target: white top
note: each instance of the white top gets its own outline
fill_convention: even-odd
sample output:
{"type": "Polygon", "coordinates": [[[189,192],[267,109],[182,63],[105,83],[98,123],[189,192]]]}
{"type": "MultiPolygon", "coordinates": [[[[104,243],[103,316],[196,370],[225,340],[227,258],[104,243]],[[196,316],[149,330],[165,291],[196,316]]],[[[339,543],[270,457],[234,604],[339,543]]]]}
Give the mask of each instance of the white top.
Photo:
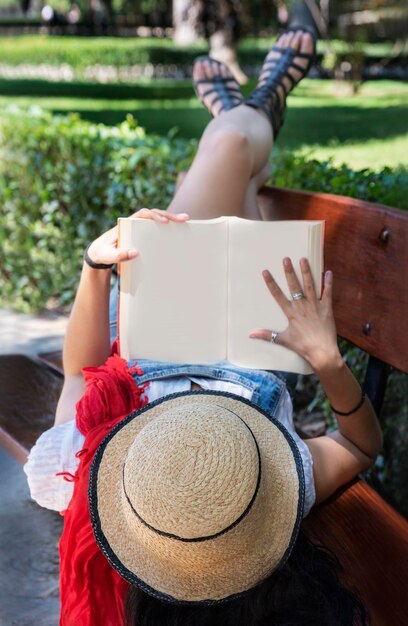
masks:
{"type": "MultiPolygon", "coordinates": [[[[24,467],[32,497],[40,506],[61,512],[66,509],[73,494],[74,482],[68,482],[56,474],[60,472],[68,472],[72,474],[76,473],[80,460],[74,455],[83,448],[84,438],[76,426],[75,420],[71,420],[53,427],[43,433],[31,450],[27,462],[24,467]]],[[[252,391],[239,385],[225,381],[206,378],[188,377],[179,377],[160,380],[150,382],[146,392],[149,403],[166,395],[190,390],[192,382],[197,383],[202,389],[232,393],[250,400],[252,396],[252,391]]],[[[283,394],[275,416],[286,428],[295,440],[302,458],[305,478],[305,493],[304,516],[308,514],[315,501],[315,488],[313,474],[313,461],[309,448],[297,434],[294,427],[292,404],[290,396],[287,390],[283,394]]]]}

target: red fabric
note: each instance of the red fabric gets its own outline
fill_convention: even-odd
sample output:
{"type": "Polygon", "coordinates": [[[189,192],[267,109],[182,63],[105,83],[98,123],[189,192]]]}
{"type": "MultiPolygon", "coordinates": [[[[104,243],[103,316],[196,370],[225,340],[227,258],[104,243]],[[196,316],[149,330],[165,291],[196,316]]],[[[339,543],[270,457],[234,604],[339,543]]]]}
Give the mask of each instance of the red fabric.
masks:
{"type": "Polygon", "coordinates": [[[141,370],[134,366],[129,370],[125,360],[114,354],[108,358],[104,365],[97,367],[90,367],[82,369],[86,385],[86,392],[76,406],[76,420],[78,428],[83,435],[87,434],[91,429],[104,422],[128,414],[133,410],[142,406],[141,399],[146,385],[139,388],[135,383],[131,373],[141,374],[141,370]]]}
{"type": "Polygon", "coordinates": [[[142,394],[146,386],[138,387],[133,379],[125,361],[116,355],[112,355],[101,368],[87,368],[83,370],[86,383],[86,392],[77,405],[77,423],[79,430],[86,436],[83,448],[78,454],[81,460],[75,479],[74,493],[67,510],[64,513],[64,528],[60,543],[60,581],[61,607],[60,626],[118,626],[122,625],[123,603],[128,584],[110,565],[98,547],[93,535],[88,506],[88,487],[90,466],[98,446],[109,431],[122,419],[131,412],[145,405],[148,399],[142,394]]]}

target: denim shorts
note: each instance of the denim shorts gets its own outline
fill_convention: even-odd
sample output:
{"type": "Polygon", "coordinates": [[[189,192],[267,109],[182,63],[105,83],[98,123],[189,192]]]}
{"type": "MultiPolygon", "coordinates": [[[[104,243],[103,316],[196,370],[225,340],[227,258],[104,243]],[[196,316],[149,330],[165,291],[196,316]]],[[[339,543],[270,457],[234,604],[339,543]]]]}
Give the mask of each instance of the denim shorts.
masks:
{"type": "MultiPolygon", "coordinates": [[[[282,394],[286,387],[292,393],[298,376],[285,372],[261,370],[242,368],[224,360],[207,365],[153,361],[155,360],[137,359],[138,366],[143,372],[142,376],[135,376],[135,380],[139,384],[153,380],[165,379],[171,377],[194,376],[223,380],[241,385],[253,392],[252,401],[274,416],[282,394]]],[[[110,338],[112,343],[116,338],[117,333],[118,285],[117,281],[111,290],[109,311],[110,323],[110,338]]],[[[129,363],[134,364],[135,360],[129,363]]]]}

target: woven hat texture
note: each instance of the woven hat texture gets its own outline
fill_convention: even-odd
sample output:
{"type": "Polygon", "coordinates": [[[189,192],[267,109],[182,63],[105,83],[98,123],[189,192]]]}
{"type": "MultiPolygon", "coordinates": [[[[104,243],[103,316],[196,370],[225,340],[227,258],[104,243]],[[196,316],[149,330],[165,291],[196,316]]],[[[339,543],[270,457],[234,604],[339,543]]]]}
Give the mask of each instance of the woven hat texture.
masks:
{"type": "Polygon", "coordinates": [[[231,394],[199,391],[167,396],[128,416],[103,441],[96,454],[91,471],[89,493],[91,517],[96,540],[113,567],[127,580],[159,598],[178,603],[213,603],[237,596],[261,582],[286,560],[294,544],[302,517],[304,494],[304,482],[301,458],[293,439],[283,426],[254,404],[231,394]]]}

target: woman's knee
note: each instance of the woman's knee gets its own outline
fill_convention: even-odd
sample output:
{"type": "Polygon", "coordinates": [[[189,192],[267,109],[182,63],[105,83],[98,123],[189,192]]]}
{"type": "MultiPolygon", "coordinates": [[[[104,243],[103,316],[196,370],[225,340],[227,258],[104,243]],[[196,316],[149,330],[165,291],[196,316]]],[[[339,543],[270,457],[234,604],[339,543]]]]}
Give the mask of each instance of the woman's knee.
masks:
{"type": "Polygon", "coordinates": [[[211,132],[205,133],[200,144],[200,150],[207,150],[213,153],[221,153],[232,158],[246,158],[250,159],[250,142],[245,132],[236,126],[232,124],[230,125],[224,125],[218,128],[211,129],[211,132]]]}

